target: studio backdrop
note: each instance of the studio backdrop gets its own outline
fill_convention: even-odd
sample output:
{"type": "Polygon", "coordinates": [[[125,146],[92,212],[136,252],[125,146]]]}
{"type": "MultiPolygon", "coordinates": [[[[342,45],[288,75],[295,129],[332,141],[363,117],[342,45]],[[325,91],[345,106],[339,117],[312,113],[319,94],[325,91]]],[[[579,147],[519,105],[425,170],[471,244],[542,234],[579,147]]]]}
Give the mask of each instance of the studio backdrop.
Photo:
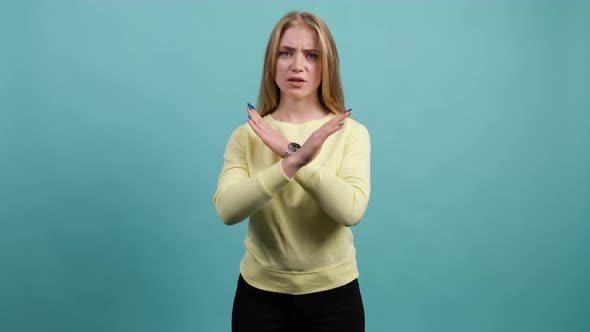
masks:
{"type": "Polygon", "coordinates": [[[223,226],[212,204],[226,143],[231,132],[246,121],[246,102],[256,104],[266,42],[276,21],[290,10],[310,11],[321,16],[332,30],[339,52],[346,105],[369,130],[372,143],[372,190],[369,208],[354,231],[368,331],[582,332],[590,330],[590,244],[590,3],[586,1],[276,1],[106,0],[31,1],[4,1],[0,6],[0,32],[3,41],[0,68],[0,331],[83,331],[87,332],[228,331],[247,221],[235,226],[223,226]]]}

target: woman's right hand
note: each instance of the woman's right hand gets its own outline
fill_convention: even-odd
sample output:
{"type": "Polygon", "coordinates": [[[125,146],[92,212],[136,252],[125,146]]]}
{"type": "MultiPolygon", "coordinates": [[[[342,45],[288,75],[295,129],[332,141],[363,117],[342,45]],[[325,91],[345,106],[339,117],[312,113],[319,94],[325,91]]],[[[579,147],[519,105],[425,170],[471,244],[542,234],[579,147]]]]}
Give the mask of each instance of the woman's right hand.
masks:
{"type": "Polygon", "coordinates": [[[351,116],[351,109],[338,115],[334,118],[323,125],[311,134],[309,138],[304,143],[302,147],[282,161],[283,169],[287,176],[291,177],[302,167],[313,161],[321,151],[323,145],[327,138],[334,133],[342,128],[345,119],[351,116]]]}
{"type": "Polygon", "coordinates": [[[289,143],[287,139],[265,122],[259,114],[252,105],[248,104],[247,110],[248,114],[248,123],[252,129],[267,147],[281,158],[286,149],[289,143]]]}

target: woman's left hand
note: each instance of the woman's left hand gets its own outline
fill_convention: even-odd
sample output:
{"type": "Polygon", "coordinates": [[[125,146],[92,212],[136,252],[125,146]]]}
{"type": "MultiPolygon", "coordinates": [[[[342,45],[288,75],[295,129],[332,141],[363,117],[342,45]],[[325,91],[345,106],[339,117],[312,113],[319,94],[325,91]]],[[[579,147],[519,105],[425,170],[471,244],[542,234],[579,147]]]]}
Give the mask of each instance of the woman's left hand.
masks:
{"type": "Polygon", "coordinates": [[[264,144],[272,150],[276,154],[281,157],[282,157],[288,146],[289,142],[286,138],[279,133],[267,123],[262,118],[255,109],[248,106],[247,108],[248,116],[248,123],[255,133],[260,137],[264,144]]]}

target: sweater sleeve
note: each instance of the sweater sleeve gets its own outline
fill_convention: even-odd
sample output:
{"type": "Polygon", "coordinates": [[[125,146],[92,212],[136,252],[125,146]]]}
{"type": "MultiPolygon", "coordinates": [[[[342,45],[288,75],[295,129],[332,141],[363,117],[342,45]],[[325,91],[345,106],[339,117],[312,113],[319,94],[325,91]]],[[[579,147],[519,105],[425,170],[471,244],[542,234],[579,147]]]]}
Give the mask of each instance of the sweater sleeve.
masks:
{"type": "Polygon", "coordinates": [[[312,162],[298,171],[294,178],[315,200],[326,214],[338,223],[349,227],[358,224],[364,214],[368,204],[370,193],[370,137],[366,128],[359,124],[353,130],[345,142],[343,157],[338,174],[330,173],[323,167],[312,162]]]}
{"type": "Polygon", "coordinates": [[[284,188],[290,181],[282,169],[280,162],[274,164],[252,176],[246,159],[247,131],[239,127],[231,136],[225,149],[223,167],[218,179],[218,185],[213,199],[216,210],[223,223],[228,225],[237,224],[250,216],[284,188]]]}

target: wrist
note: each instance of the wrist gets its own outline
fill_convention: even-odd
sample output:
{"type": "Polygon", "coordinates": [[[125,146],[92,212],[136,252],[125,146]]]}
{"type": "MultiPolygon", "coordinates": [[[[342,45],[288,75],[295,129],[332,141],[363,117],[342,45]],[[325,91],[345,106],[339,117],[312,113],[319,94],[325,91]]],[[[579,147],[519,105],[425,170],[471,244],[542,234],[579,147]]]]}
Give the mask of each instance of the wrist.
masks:
{"type": "Polygon", "coordinates": [[[281,166],[285,174],[286,175],[290,178],[292,178],[303,165],[299,160],[296,155],[293,155],[292,157],[286,158],[281,161],[281,166]]]}
{"type": "Polygon", "coordinates": [[[285,159],[292,155],[294,153],[301,147],[298,143],[292,142],[290,143],[288,143],[287,147],[283,154],[282,153],[282,158],[285,159]]]}

